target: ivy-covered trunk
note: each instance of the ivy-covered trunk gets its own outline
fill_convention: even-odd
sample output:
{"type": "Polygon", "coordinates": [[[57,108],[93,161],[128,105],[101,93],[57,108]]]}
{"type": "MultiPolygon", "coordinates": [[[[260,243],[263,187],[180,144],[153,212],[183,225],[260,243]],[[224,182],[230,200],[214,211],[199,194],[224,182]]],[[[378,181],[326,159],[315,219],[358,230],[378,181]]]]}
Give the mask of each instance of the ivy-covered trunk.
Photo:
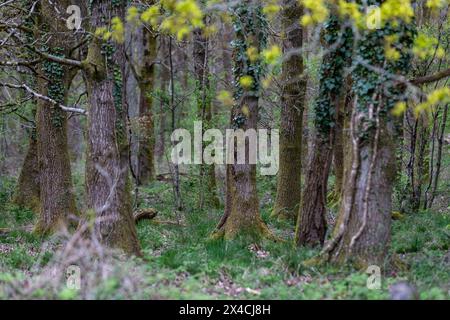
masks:
{"type": "Polygon", "coordinates": [[[357,44],[353,84],[353,90],[355,94],[350,134],[352,155],[345,164],[347,173],[344,191],[338,218],[332,239],[327,244],[324,251],[328,260],[337,263],[352,262],[358,267],[364,268],[372,264],[381,265],[384,261],[390,236],[392,193],[396,173],[395,140],[395,129],[391,111],[394,104],[401,99],[403,88],[393,80],[391,75],[401,75],[408,70],[410,61],[409,52],[413,36],[412,27],[402,26],[395,28],[388,25],[378,30],[364,30],[361,40],[357,44]],[[398,39],[394,44],[401,54],[400,59],[393,61],[385,58],[385,36],[395,35],[398,39]],[[385,69],[380,73],[368,65],[385,69]]]}
{"type": "MultiPolygon", "coordinates": [[[[261,6],[254,2],[248,0],[234,7],[234,28],[236,33],[233,51],[235,86],[235,92],[234,97],[237,102],[232,110],[231,127],[236,130],[240,129],[244,130],[257,128],[258,114],[259,86],[262,66],[257,62],[250,62],[246,52],[250,46],[255,47],[258,51],[265,47],[266,41],[265,29],[266,25],[261,6]],[[251,84],[244,87],[240,80],[244,77],[251,78],[251,84]]],[[[256,183],[256,165],[248,163],[249,142],[246,138],[245,144],[247,161],[243,164],[238,164],[236,149],[230,151],[235,163],[227,165],[227,184],[226,211],[216,231],[216,236],[222,236],[226,239],[231,239],[240,236],[247,238],[255,239],[266,236],[271,236],[269,229],[262,220],[260,214],[256,183]]]]}
{"type": "MultiPolygon", "coordinates": [[[[67,114],[56,105],[38,98],[36,116],[37,141],[40,187],[40,194],[39,217],[36,227],[37,233],[46,233],[54,231],[69,221],[70,217],[77,214],[72,186],[71,170],[67,139],[67,114]]],[[[74,73],[69,67],[52,61],[44,61],[40,67],[40,75],[37,80],[37,87],[40,93],[62,104],[66,104],[68,92],[74,73]]],[[[57,56],[68,56],[70,48],[67,44],[67,37],[63,34],[67,29],[64,21],[54,20],[55,10],[62,10],[67,7],[63,3],[59,3],[56,7],[45,1],[40,4],[42,20],[41,31],[48,31],[51,36],[46,44],[42,45],[39,49],[57,56]]]]}
{"type": "MultiPolygon", "coordinates": [[[[112,247],[119,248],[130,254],[141,254],[132,213],[128,171],[128,140],[126,134],[125,114],[123,99],[121,69],[116,63],[121,59],[120,54],[121,46],[95,37],[91,42],[89,46],[85,69],[89,99],[89,108],[87,130],[86,183],[87,204],[89,209],[93,211],[95,218],[95,233],[102,243],[112,247]]],[[[105,21],[109,21],[110,17],[115,15],[122,16],[125,1],[117,1],[113,3],[105,0],[96,0],[92,2],[90,21],[92,30],[104,26],[105,21]]]]}
{"type": "Polygon", "coordinates": [[[297,245],[317,246],[323,244],[326,232],[326,213],[327,187],[332,157],[332,149],[334,140],[336,116],[343,103],[345,80],[344,74],[347,61],[351,56],[351,32],[348,28],[342,31],[341,25],[336,17],[332,17],[326,24],[324,39],[326,53],[323,58],[320,73],[320,82],[319,93],[315,105],[315,134],[309,163],[307,169],[301,207],[298,215],[295,239],[297,245]]]}
{"type": "Polygon", "coordinates": [[[302,9],[297,1],[285,0],[282,5],[283,9],[282,21],[285,37],[283,40],[283,50],[287,58],[283,61],[282,70],[281,118],[280,157],[279,170],[277,180],[277,194],[272,216],[288,219],[294,221],[299,207],[301,195],[302,140],[303,134],[303,114],[306,92],[306,78],[303,72],[303,59],[301,51],[303,43],[303,30],[299,23],[300,18],[302,15],[302,9]]]}

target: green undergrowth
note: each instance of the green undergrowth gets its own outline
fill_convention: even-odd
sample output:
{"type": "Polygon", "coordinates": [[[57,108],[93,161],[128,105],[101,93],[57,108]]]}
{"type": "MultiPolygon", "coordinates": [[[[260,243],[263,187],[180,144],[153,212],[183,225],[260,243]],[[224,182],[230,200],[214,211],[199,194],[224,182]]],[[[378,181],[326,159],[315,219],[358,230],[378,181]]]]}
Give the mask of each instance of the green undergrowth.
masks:
{"type": "MultiPolygon", "coordinates": [[[[401,261],[402,267],[388,266],[382,270],[382,284],[380,289],[371,290],[367,288],[368,274],[348,267],[340,268],[329,265],[306,267],[302,262],[315,256],[319,252],[309,249],[299,249],[292,246],[293,227],[289,221],[276,222],[269,219],[276,185],[272,179],[259,178],[261,212],[264,220],[275,233],[287,241],[283,242],[264,241],[257,244],[250,244],[239,241],[211,240],[209,236],[220,218],[223,208],[200,210],[198,204],[199,192],[196,188],[198,181],[182,179],[184,211],[178,213],[173,206],[173,192],[170,183],[157,181],[139,190],[139,208],[153,207],[158,210],[157,222],[144,220],[138,224],[137,229],[144,256],[143,258],[122,261],[114,275],[94,288],[83,288],[90,291],[88,295],[69,290],[62,285],[57,294],[47,292],[45,288],[36,290],[34,298],[52,298],[73,299],[81,296],[96,299],[288,299],[389,299],[389,286],[400,281],[408,281],[417,287],[422,299],[440,299],[449,298],[450,282],[450,258],[449,254],[450,234],[450,212],[418,212],[393,222],[393,233],[390,251],[392,256],[401,261]],[[130,276],[129,268],[135,270],[132,276],[138,279],[135,290],[127,291],[125,278],[130,276]]],[[[7,288],[9,283],[37,276],[42,269],[50,263],[57,240],[40,238],[26,231],[15,231],[4,235],[0,235],[0,298],[9,298],[12,293],[7,288]]],[[[15,207],[8,202],[10,196],[0,189],[0,195],[5,201],[1,203],[0,228],[22,227],[34,222],[35,217],[31,211],[15,207]]]]}

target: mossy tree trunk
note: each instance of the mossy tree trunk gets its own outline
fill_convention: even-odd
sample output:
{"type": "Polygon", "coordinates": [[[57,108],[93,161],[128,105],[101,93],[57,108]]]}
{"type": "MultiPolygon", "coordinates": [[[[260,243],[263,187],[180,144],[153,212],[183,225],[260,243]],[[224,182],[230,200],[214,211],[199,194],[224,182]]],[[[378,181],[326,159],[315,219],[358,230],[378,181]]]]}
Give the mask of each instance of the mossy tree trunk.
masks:
{"type": "Polygon", "coordinates": [[[27,151],[20,173],[18,181],[13,200],[13,203],[19,206],[29,208],[36,213],[39,213],[40,191],[39,168],[38,162],[37,143],[37,138],[36,129],[34,128],[30,132],[29,145],[27,151]]]}
{"type": "MultiPolygon", "coordinates": [[[[258,114],[259,86],[261,71],[261,67],[258,62],[251,63],[246,55],[247,48],[252,46],[260,50],[265,47],[266,41],[265,31],[266,23],[260,5],[252,1],[247,0],[233,8],[234,12],[235,36],[233,55],[235,84],[235,101],[238,101],[232,110],[231,125],[234,129],[248,130],[257,128],[258,114]],[[243,88],[239,80],[244,76],[249,76],[253,79],[251,87],[243,88]]],[[[249,142],[246,138],[245,144],[247,161],[243,164],[237,164],[237,150],[232,150],[234,164],[227,165],[227,184],[226,211],[216,231],[216,236],[222,236],[226,239],[232,239],[238,237],[243,237],[249,239],[256,239],[272,235],[260,216],[256,182],[256,164],[249,164],[249,142]]]]}
{"type": "MultiPolygon", "coordinates": [[[[40,185],[39,166],[37,144],[37,137],[36,122],[34,122],[29,134],[29,143],[26,155],[24,159],[13,198],[12,202],[21,207],[29,208],[36,213],[39,213],[40,199],[40,185]]],[[[30,16],[24,22],[30,26],[34,26],[33,32],[27,32],[25,33],[27,40],[32,41],[37,37],[39,37],[39,24],[41,19],[30,16]]],[[[29,49],[24,55],[30,58],[34,57],[37,55],[29,49]]],[[[24,1],[21,6],[28,7],[32,6],[31,1],[24,1]]],[[[36,107],[34,104],[32,111],[33,118],[36,119],[36,107]]],[[[33,77],[34,86],[37,78],[33,77]]],[[[32,101],[36,104],[36,99],[32,101]]]]}
{"type": "MultiPolygon", "coordinates": [[[[236,164],[228,165],[228,180],[229,196],[226,200],[231,202],[227,203],[228,213],[220,231],[223,232],[225,239],[231,239],[240,236],[256,239],[261,237],[270,235],[270,231],[262,220],[260,216],[256,182],[256,165],[252,164],[236,164]]],[[[249,111],[249,115],[246,119],[244,124],[241,128],[245,130],[252,128],[256,128],[258,113],[258,97],[250,96],[243,98],[240,105],[236,107],[235,114],[240,115],[241,108],[245,105],[249,111]]],[[[249,147],[248,141],[245,142],[247,151],[249,147]]]]}
{"type": "Polygon", "coordinates": [[[388,26],[378,30],[365,30],[357,45],[357,61],[366,61],[369,65],[384,69],[383,74],[373,70],[360,63],[356,63],[353,75],[353,90],[355,94],[350,134],[352,155],[345,164],[347,175],[338,218],[332,239],[328,242],[323,251],[328,261],[339,263],[351,262],[362,269],[372,264],[381,265],[384,261],[390,236],[391,212],[393,183],[396,175],[395,138],[394,122],[390,110],[403,95],[403,87],[393,84],[389,74],[401,75],[409,69],[410,61],[409,50],[411,46],[414,30],[412,26],[401,25],[396,28],[388,26]],[[390,61],[384,58],[385,35],[398,35],[398,41],[395,45],[402,48],[400,60],[390,61]]]}
{"type": "Polygon", "coordinates": [[[141,184],[146,184],[154,180],[155,174],[154,155],[155,147],[154,120],[152,108],[153,108],[153,100],[155,76],[155,65],[157,54],[157,38],[155,32],[144,27],[142,39],[144,48],[142,66],[138,81],[140,90],[139,105],[139,129],[138,167],[138,182],[141,184]]]}
{"type": "MultiPolygon", "coordinates": [[[[129,185],[128,146],[126,133],[125,114],[121,70],[117,63],[123,60],[122,46],[94,37],[90,43],[84,69],[86,75],[89,100],[89,108],[87,130],[86,183],[87,204],[89,209],[95,213],[95,233],[101,242],[109,246],[122,249],[126,253],[140,255],[140,250],[135,225],[133,220],[129,185]]],[[[92,31],[102,26],[113,16],[123,17],[123,11],[125,7],[125,1],[119,1],[114,3],[104,0],[96,0],[92,2],[90,22],[92,31]]]]}
{"type": "MultiPolygon", "coordinates": [[[[40,194],[39,217],[36,227],[37,233],[46,233],[54,231],[63,225],[69,223],[70,217],[77,214],[73,192],[70,161],[67,140],[67,114],[58,107],[46,101],[38,99],[36,115],[37,141],[37,148],[40,182],[40,194]]],[[[65,33],[67,29],[65,22],[54,18],[57,9],[65,11],[67,3],[60,3],[53,5],[45,1],[40,4],[42,24],[40,28],[44,37],[49,36],[43,49],[54,55],[68,56],[70,50],[65,33]]],[[[68,90],[74,75],[70,67],[51,61],[44,61],[40,67],[41,74],[37,80],[37,86],[40,93],[60,103],[65,104],[67,100],[68,90]]]]}
{"type": "Polygon", "coordinates": [[[327,23],[325,30],[324,43],[327,51],[323,58],[320,73],[319,93],[315,105],[315,134],[305,180],[305,187],[303,191],[302,203],[298,216],[295,237],[296,245],[302,245],[315,246],[323,244],[326,232],[326,213],[327,187],[332,157],[332,149],[334,140],[336,117],[342,103],[343,91],[345,80],[345,67],[351,55],[351,33],[349,29],[342,31],[341,26],[336,17],[332,17],[327,23]]]}
{"type": "Polygon", "coordinates": [[[303,43],[303,31],[299,22],[302,15],[302,9],[297,1],[285,0],[282,5],[283,6],[282,23],[285,36],[283,40],[283,51],[288,57],[283,61],[282,70],[281,119],[280,156],[279,170],[277,180],[277,191],[275,203],[272,216],[287,219],[294,221],[299,208],[301,193],[302,142],[303,132],[303,114],[306,91],[306,78],[303,72],[303,58],[300,51],[303,43]]]}

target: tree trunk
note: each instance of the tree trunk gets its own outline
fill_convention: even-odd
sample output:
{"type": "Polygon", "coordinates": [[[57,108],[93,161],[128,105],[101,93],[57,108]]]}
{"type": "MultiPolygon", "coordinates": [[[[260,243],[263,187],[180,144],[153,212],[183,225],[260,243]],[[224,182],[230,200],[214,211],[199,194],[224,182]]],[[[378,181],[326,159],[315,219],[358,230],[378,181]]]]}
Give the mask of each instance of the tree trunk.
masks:
{"type": "MultiPolygon", "coordinates": [[[[257,128],[258,113],[259,85],[260,80],[258,70],[258,65],[250,63],[247,59],[238,58],[241,52],[246,52],[248,46],[253,45],[260,51],[265,45],[265,39],[263,31],[265,27],[261,7],[253,2],[248,0],[234,8],[236,39],[233,59],[235,63],[234,67],[235,85],[235,99],[240,101],[233,107],[231,124],[233,128],[245,130],[257,128]],[[251,76],[253,80],[252,87],[244,89],[240,85],[240,78],[245,75],[251,76]],[[247,42],[250,37],[253,43],[247,42]]],[[[227,196],[226,211],[216,231],[216,236],[222,236],[226,239],[231,239],[240,236],[250,239],[257,239],[264,236],[268,237],[272,236],[268,228],[262,220],[259,211],[259,204],[256,185],[256,165],[246,161],[244,164],[237,164],[236,148],[232,152],[234,164],[227,165],[227,196]]],[[[246,159],[248,159],[249,142],[247,138],[245,142],[246,152],[246,159]]]]}
{"type": "Polygon", "coordinates": [[[447,122],[448,111],[449,105],[447,104],[444,108],[441,124],[440,131],[438,134],[437,142],[438,142],[437,150],[436,163],[436,167],[434,171],[434,175],[432,178],[432,182],[433,182],[429,200],[427,204],[429,209],[432,207],[436,194],[438,187],[438,183],[441,170],[442,160],[442,153],[444,136],[447,122]]]}
{"type": "MultiPolygon", "coordinates": [[[[72,187],[71,168],[67,140],[67,114],[59,108],[46,101],[39,99],[37,103],[36,119],[37,137],[37,147],[40,181],[40,214],[35,230],[39,233],[48,233],[56,230],[63,224],[67,224],[70,217],[77,214],[72,187]]],[[[49,97],[62,104],[66,104],[68,92],[74,73],[69,67],[52,61],[44,61],[41,67],[42,77],[38,77],[37,84],[40,93],[49,97]]],[[[51,54],[68,56],[70,49],[67,45],[67,38],[63,32],[67,30],[64,21],[54,21],[55,10],[54,6],[44,0],[41,4],[42,21],[44,25],[41,30],[48,29],[52,34],[48,42],[48,50],[51,54]]],[[[60,9],[64,7],[64,4],[60,4],[60,9]]]]}
{"type": "MultiPolygon", "coordinates": [[[[102,243],[112,247],[119,248],[130,254],[140,254],[140,248],[133,219],[131,208],[128,171],[128,152],[123,108],[123,94],[121,84],[122,80],[118,73],[122,73],[116,64],[119,60],[116,55],[109,56],[107,51],[102,50],[102,41],[98,38],[94,38],[89,45],[88,54],[85,68],[89,101],[89,107],[87,132],[86,182],[87,205],[95,214],[95,233],[102,243]]],[[[92,3],[90,22],[93,30],[101,26],[113,16],[121,13],[124,7],[124,1],[120,1],[119,12],[114,11],[110,2],[105,0],[97,0],[92,3]]],[[[120,53],[120,46],[109,43],[103,43],[103,49],[106,45],[120,53]]]]}
{"type": "Polygon", "coordinates": [[[30,135],[28,148],[19,177],[14,197],[12,202],[19,206],[29,208],[36,213],[39,213],[40,193],[40,187],[39,170],[37,148],[36,129],[33,129],[30,135]]]}
{"type": "Polygon", "coordinates": [[[345,87],[345,93],[343,96],[342,103],[336,113],[336,119],[334,131],[335,131],[334,137],[333,154],[333,166],[335,178],[334,193],[335,198],[340,201],[343,186],[344,174],[344,159],[345,149],[344,144],[345,138],[345,129],[346,117],[349,117],[348,114],[351,109],[351,92],[351,76],[347,76],[345,87]]]}
{"type": "MultiPolygon", "coordinates": [[[[401,98],[403,93],[403,88],[391,85],[384,75],[370,69],[359,63],[353,72],[353,88],[355,95],[351,125],[351,132],[352,158],[345,163],[347,175],[338,218],[332,239],[328,242],[323,252],[328,260],[340,264],[350,261],[357,267],[364,268],[373,264],[381,266],[384,261],[390,236],[392,196],[393,184],[396,176],[395,135],[394,123],[390,110],[401,98]]],[[[371,65],[380,68],[384,68],[388,72],[400,75],[409,69],[410,59],[408,51],[412,43],[412,32],[405,26],[400,26],[395,29],[366,30],[357,44],[356,56],[371,65]],[[405,49],[400,58],[395,62],[387,62],[383,56],[386,33],[397,35],[401,45],[405,49]]]]}
{"type": "Polygon", "coordinates": [[[419,129],[417,150],[416,173],[416,184],[414,187],[414,193],[417,197],[414,208],[412,209],[417,210],[420,208],[422,202],[422,198],[425,185],[429,177],[429,160],[428,156],[429,154],[430,132],[428,115],[424,115],[422,114],[419,119],[419,129]]]}
{"type": "Polygon", "coordinates": [[[286,39],[283,39],[283,52],[289,54],[287,59],[283,61],[282,72],[282,81],[281,107],[282,105],[281,116],[280,159],[277,186],[277,194],[272,216],[288,219],[294,221],[297,213],[301,195],[301,183],[303,120],[303,114],[306,91],[306,80],[303,71],[303,56],[299,53],[290,55],[290,51],[301,50],[303,39],[303,31],[299,23],[300,18],[302,15],[302,10],[297,1],[285,0],[283,4],[283,17],[282,21],[286,39]]]}
{"type": "MultiPolygon", "coordinates": [[[[222,61],[224,82],[226,83],[226,89],[230,88],[233,82],[233,72],[231,63],[232,59],[231,51],[230,46],[232,42],[233,36],[232,28],[227,24],[223,24],[222,27],[223,31],[222,36],[222,61]]],[[[225,186],[224,213],[216,229],[220,229],[225,222],[231,210],[232,197],[231,190],[231,165],[225,164],[225,186]]],[[[233,116],[233,110],[230,113],[230,123],[232,122],[233,116]]]]}
{"type": "MultiPolygon", "coordinates": [[[[240,236],[251,237],[249,238],[256,239],[262,236],[269,236],[271,233],[260,217],[259,208],[259,203],[256,185],[256,165],[248,164],[249,163],[228,165],[229,175],[228,179],[229,194],[229,212],[222,227],[225,239],[231,239],[240,236]]],[[[238,109],[245,105],[249,108],[249,115],[242,129],[245,130],[252,128],[256,128],[258,112],[258,97],[245,97],[242,101],[238,109]]],[[[245,142],[247,151],[249,147],[248,141],[245,142]]]]}
{"type": "Polygon", "coordinates": [[[328,179],[332,157],[332,148],[334,140],[336,116],[341,108],[345,97],[345,79],[344,70],[351,54],[351,33],[347,28],[343,33],[337,18],[333,17],[329,21],[325,30],[326,34],[325,39],[327,52],[323,58],[321,69],[319,94],[315,106],[315,125],[316,129],[312,152],[305,180],[305,188],[303,194],[302,202],[297,221],[295,240],[297,245],[317,246],[323,244],[326,232],[326,208],[328,179]]]}
{"type": "Polygon", "coordinates": [[[138,182],[141,184],[146,184],[152,181],[155,175],[154,154],[155,145],[154,128],[154,122],[152,109],[153,105],[153,93],[155,78],[155,62],[157,54],[157,44],[155,32],[144,27],[143,30],[143,46],[144,50],[143,57],[143,64],[138,81],[140,90],[139,111],[139,129],[138,172],[138,182]]]}
{"type": "MultiPolygon", "coordinates": [[[[340,236],[339,232],[345,227],[345,231],[331,255],[333,261],[343,263],[348,257],[352,257],[357,266],[364,268],[371,264],[381,264],[386,253],[390,235],[391,212],[392,183],[395,178],[395,144],[393,140],[394,130],[392,123],[380,123],[379,131],[371,136],[372,144],[366,143],[362,144],[355,136],[359,132],[353,132],[353,139],[357,141],[352,146],[353,156],[350,163],[352,167],[348,181],[345,187],[338,220],[335,231],[335,237],[340,236]]],[[[364,117],[361,113],[355,112],[354,119],[364,117]]],[[[353,128],[358,127],[362,123],[354,123],[353,128]]]]}
{"type": "Polygon", "coordinates": [[[299,215],[296,232],[296,240],[297,245],[309,245],[311,246],[322,245],[326,234],[326,211],[327,189],[328,176],[331,159],[331,144],[329,140],[325,139],[321,139],[316,137],[313,151],[311,157],[305,181],[304,197],[299,215]]]}

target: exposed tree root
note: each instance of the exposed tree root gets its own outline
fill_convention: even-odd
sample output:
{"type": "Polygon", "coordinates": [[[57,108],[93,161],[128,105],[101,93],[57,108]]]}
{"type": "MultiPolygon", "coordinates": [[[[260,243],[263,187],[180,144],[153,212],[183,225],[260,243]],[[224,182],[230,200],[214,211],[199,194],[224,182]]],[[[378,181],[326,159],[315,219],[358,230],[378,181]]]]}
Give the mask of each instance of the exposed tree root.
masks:
{"type": "Polygon", "coordinates": [[[147,219],[152,220],[150,219],[154,219],[157,216],[158,212],[156,209],[152,208],[147,208],[138,211],[134,213],[134,219],[135,223],[137,223],[142,220],[147,219]]]}
{"type": "Polygon", "coordinates": [[[183,227],[187,226],[185,224],[173,221],[165,220],[159,220],[153,219],[157,216],[158,212],[156,209],[152,208],[147,208],[138,211],[134,213],[134,220],[136,224],[140,221],[143,220],[152,220],[152,223],[157,224],[162,224],[179,226],[183,227]]]}

